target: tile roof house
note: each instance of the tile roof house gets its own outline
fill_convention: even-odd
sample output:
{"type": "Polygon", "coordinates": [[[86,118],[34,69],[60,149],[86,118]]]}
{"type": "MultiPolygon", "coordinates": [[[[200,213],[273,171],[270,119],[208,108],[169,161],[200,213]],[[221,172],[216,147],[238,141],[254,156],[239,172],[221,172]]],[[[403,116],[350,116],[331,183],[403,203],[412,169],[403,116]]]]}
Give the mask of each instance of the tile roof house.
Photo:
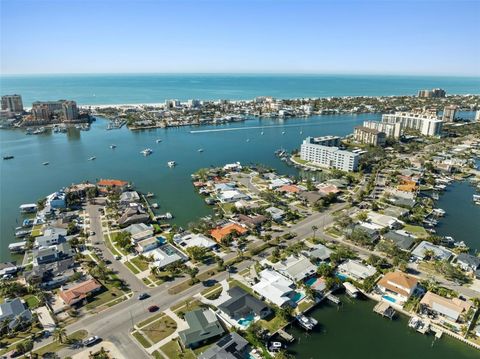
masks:
{"type": "Polygon", "coordinates": [[[241,214],[239,214],[236,219],[241,224],[251,228],[257,228],[267,221],[269,221],[267,217],[263,215],[249,216],[241,214]]]}
{"type": "Polygon", "coordinates": [[[210,234],[217,242],[221,242],[223,238],[232,233],[235,232],[240,235],[247,233],[247,229],[246,229],[240,225],[235,223],[229,223],[221,227],[211,230],[210,234]]]}
{"type": "Polygon", "coordinates": [[[73,305],[82,301],[92,294],[98,291],[102,288],[101,284],[94,279],[90,279],[83,282],[81,282],[67,289],[60,291],[59,295],[63,302],[67,305],[73,305]]]}
{"type": "Polygon", "coordinates": [[[295,194],[301,192],[301,190],[298,186],[291,184],[286,184],[282,186],[278,188],[277,187],[277,191],[285,193],[295,194]]]}
{"type": "Polygon", "coordinates": [[[140,197],[138,193],[135,191],[126,191],[121,194],[119,200],[120,204],[126,205],[124,204],[126,204],[138,202],[140,201],[140,197]]]}
{"type": "Polygon", "coordinates": [[[420,303],[423,308],[434,312],[443,317],[454,322],[457,322],[461,314],[466,313],[473,306],[470,302],[461,300],[457,298],[450,299],[442,297],[430,291],[425,294],[420,303]]]}
{"type": "Polygon", "coordinates": [[[259,273],[260,281],[253,286],[252,288],[255,292],[264,297],[269,301],[280,307],[292,303],[292,298],[296,293],[294,290],[295,286],[294,282],[276,271],[269,269],[265,269],[259,273]]]}
{"type": "Polygon", "coordinates": [[[236,332],[232,332],[227,335],[219,340],[211,347],[201,354],[198,358],[201,359],[249,359],[249,344],[247,340],[246,340],[236,332]]]}
{"type": "Polygon", "coordinates": [[[229,289],[227,293],[231,297],[217,307],[235,321],[244,318],[245,318],[251,315],[257,316],[263,318],[269,315],[271,311],[267,304],[250,294],[242,288],[237,286],[229,289]]]}
{"type": "Polygon", "coordinates": [[[119,193],[123,192],[128,186],[128,182],[120,180],[110,179],[103,179],[98,182],[97,181],[97,186],[100,192],[106,193],[110,190],[114,192],[119,193]]]}
{"type": "Polygon", "coordinates": [[[194,348],[199,346],[208,340],[219,336],[223,334],[224,330],[217,318],[214,312],[209,309],[198,309],[186,313],[184,318],[187,323],[189,328],[178,333],[180,339],[183,345],[188,348],[194,348]]]}
{"type": "Polygon", "coordinates": [[[377,286],[383,293],[395,296],[395,299],[402,303],[406,302],[410,296],[414,293],[417,288],[418,280],[415,278],[406,274],[396,271],[398,272],[391,272],[387,273],[378,281],[377,286]]]}
{"type": "Polygon", "coordinates": [[[16,298],[12,300],[6,300],[0,304],[0,322],[3,326],[3,323],[8,320],[9,321],[8,326],[10,329],[14,329],[21,321],[29,323],[32,319],[32,314],[30,310],[25,306],[19,298],[16,298]]]}

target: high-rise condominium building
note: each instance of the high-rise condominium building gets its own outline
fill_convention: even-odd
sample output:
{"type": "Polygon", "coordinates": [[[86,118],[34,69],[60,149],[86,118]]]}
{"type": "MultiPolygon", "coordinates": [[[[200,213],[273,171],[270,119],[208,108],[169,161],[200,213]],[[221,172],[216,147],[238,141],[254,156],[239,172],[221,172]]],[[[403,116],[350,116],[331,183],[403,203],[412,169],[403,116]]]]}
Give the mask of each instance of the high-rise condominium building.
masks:
{"type": "MultiPolygon", "coordinates": [[[[356,171],[358,167],[359,155],[356,153],[340,149],[336,146],[320,144],[323,141],[317,142],[315,138],[307,137],[303,142],[301,146],[301,159],[326,168],[333,168],[345,171],[356,171]]],[[[322,143],[331,143],[326,140],[322,143]]]]}
{"type": "Polygon", "coordinates": [[[401,130],[402,128],[401,123],[390,123],[368,120],[363,122],[363,126],[372,129],[385,133],[387,137],[394,138],[399,138],[401,135],[401,130]]]}
{"type": "Polygon", "coordinates": [[[410,112],[396,112],[393,114],[386,114],[382,115],[382,122],[393,124],[401,124],[402,129],[409,129],[418,130],[422,135],[427,136],[437,136],[441,134],[442,126],[443,122],[434,113],[428,112],[419,112],[414,111],[410,112]]]}
{"type": "Polygon", "coordinates": [[[23,112],[23,104],[21,95],[13,94],[15,95],[6,95],[2,96],[1,101],[1,108],[2,110],[6,110],[15,113],[19,113],[23,112]]]}
{"type": "Polygon", "coordinates": [[[455,118],[457,108],[458,107],[454,105],[444,106],[443,114],[442,118],[443,122],[453,122],[455,118]]]}

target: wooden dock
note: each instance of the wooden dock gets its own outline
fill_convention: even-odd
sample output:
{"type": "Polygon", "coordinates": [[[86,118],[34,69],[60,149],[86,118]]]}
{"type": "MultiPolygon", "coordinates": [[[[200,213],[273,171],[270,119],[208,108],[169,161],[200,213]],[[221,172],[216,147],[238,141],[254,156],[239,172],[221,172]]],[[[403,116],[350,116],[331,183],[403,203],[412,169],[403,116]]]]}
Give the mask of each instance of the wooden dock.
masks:
{"type": "Polygon", "coordinates": [[[374,312],[390,319],[394,319],[392,318],[396,315],[396,311],[387,303],[381,301],[377,303],[373,310],[374,312]]]}
{"type": "Polygon", "coordinates": [[[292,335],[286,332],[282,329],[279,329],[277,332],[280,337],[288,342],[293,342],[295,339],[292,335]]]}
{"type": "Polygon", "coordinates": [[[335,304],[340,305],[338,304],[342,304],[341,303],[340,299],[332,294],[330,294],[326,296],[327,299],[335,304]]]}

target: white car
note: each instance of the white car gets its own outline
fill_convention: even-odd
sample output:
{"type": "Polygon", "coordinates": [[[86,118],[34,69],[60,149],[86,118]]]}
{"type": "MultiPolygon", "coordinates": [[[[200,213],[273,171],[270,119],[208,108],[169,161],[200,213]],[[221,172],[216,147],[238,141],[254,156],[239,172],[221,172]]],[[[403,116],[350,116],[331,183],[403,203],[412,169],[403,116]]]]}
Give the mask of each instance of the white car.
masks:
{"type": "Polygon", "coordinates": [[[89,346],[92,345],[100,340],[100,337],[97,336],[93,336],[89,338],[84,341],[83,343],[85,346],[89,346]]]}

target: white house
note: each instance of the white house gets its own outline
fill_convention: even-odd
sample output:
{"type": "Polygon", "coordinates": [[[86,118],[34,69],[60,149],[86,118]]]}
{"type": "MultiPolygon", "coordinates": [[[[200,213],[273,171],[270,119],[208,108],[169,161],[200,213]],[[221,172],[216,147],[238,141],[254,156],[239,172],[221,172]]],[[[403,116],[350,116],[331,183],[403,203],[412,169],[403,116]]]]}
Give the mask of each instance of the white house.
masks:
{"type": "Polygon", "coordinates": [[[364,265],[358,261],[349,259],[338,266],[338,272],[341,274],[351,278],[355,280],[362,280],[375,274],[377,270],[373,266],[369,265],[364,265]]]}
{"type": "Polygon", "coordinates": [[[253,286],[252,288],[255,292],[264,297],[269,301],[280,307],[291,302],[291,299],[295,293],[294,289],[295,285],[293,281],[287,278],[281,274],[273,270],[265,269],[259,273],[260,281],[253,286]]]}
{"type": "Polygon", "coordinates": [[[284,260],[275,264],[274,267],[277,271],[294,281],[297,282],[316,273],[317,267],[311,263],[309,259],[302,255],[296,256],[291,255],[284,260]]]}

